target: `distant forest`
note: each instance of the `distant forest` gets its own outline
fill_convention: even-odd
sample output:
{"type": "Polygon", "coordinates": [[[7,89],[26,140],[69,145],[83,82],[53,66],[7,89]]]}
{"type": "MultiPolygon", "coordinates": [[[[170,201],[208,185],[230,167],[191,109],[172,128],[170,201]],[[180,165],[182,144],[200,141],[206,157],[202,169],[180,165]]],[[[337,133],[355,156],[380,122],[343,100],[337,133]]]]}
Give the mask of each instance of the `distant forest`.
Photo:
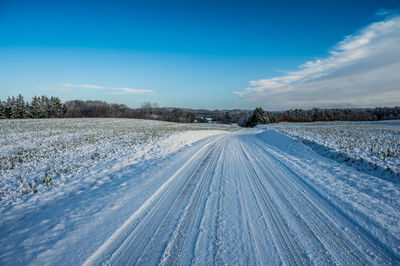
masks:
{"type": "Polygon", "coordinates": [[[103,101],[82,101],[78,100],[68,101],[64,103],[57,97],[37,96],[33,97],[31,101],[25,101],[21,94],[16,97],[9,97],[4,101],[0,100],[0,119],[55,118],[88,118],[92,117],[113,118],[127,118],[148,119],[187,123],[205,123],[212,122],[228,124],[236,123],[242,126],[252,126],[258,123],[301,122],[328,121],[370,121],[400,119],[400,107],[355,108],[339,109],[324,109],[314,108],[310,110],[297,109],[293,110],[274,112],[268,112],[256,107],[256,111],[235,109],[231,110],[204,110],[169,107],[159,107],[157,104],[148,102],[142,104],[141,108],[130,108],[122,104],[110,104],[103,101]]]}

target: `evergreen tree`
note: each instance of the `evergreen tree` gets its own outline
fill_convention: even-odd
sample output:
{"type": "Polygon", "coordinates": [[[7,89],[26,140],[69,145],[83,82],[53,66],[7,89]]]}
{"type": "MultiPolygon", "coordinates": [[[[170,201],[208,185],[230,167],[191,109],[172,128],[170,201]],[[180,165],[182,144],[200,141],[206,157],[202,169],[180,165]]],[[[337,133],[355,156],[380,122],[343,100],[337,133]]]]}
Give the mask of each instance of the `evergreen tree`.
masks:
{"type": "Polygon", "coordinates": [[[26,118],[26,105],[23,97],[20,93],[15,100],[15,112],[16,114],[14,118],[21,119],[26,118]]]}
{"type": "Polygon", "coordinates": [[[225,112],[222,119],[222,123],[227,124],[233,123],[232,122],[232,117],[231,117],[229,112],[225,112]]]}
{"type": "Polygon", "coordinates": [[[15,119],[18,117],[18,111],[17,109],[16,100],[14,96],[10,97],[8,97],[6,106],[6,110],[8,114],[8,118],[15,119]]]}
{"type": "Polygon", "coordinates": [[[271,121],[270,114],[265,112],[264,111],[261,107],[257,107],[253,113],[250,117],[246,122],[246,127],[254,127],[255,125],[262,124],[266,124],[271,123],[271,121]]]}
{"type": "Polygon", "coordinates": [[[51,97],[49,103],[49,107],[50,113],[49,117],[55,118],[56,117],[61,117],[62,115],[63,109],[63,105],[61,101],[58,97],[51,97]]]}
{"type": "Polygon", "coordinates": [[[40,97],[34,96],[30,104],[29,113],[30,113],[32,118],[40,118],[40,106],[41,104],[40,97]]]}
{"type": "Polygon", "coordinates": [[[39,111],[39,118],[48,118],[49,116],[49,109],[48,111],[49,104],[49,100],[47,96],[41,96],[40,100],[39,111]]]}
{"type": "Polygon", "coordinates": [[[5,119],[6,117],[5,108],[5,104],[4,102],[0,100],[0,119],[5,119]]]}

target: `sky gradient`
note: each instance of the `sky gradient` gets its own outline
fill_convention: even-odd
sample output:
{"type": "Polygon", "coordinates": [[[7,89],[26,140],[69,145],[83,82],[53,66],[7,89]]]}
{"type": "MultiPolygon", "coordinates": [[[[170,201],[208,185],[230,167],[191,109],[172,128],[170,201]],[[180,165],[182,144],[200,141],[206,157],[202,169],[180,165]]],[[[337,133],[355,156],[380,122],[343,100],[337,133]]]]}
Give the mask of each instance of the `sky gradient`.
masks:
{"type": "Polygon", "coordinates": [[[62,99],[103,100],[112,103],[122,103],[135,108],[145,101],[157,102],[160,106],[174,106],[194,108],[222,109],[263,107],[269,110],[279,110],[293,108],[360,106],[364,107],[400,105],[400,74],[400,36],[399,1],[386,0],[374,1],[129,1],[12,1],[0,0],[0,99],[20,93],[28,99],[35,95],[58,96],[62,99]]]}

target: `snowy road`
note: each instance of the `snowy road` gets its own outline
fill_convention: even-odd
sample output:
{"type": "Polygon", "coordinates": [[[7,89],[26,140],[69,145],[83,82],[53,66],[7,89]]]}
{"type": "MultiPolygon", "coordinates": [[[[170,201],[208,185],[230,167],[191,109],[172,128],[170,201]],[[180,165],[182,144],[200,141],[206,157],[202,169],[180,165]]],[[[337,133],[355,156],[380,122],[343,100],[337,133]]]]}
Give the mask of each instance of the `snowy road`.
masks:
{"type": "MultiPolygon", "coordinates": [[[[366,230],[344,211],[326,198],[302,177],[301,168],[294,164],[281,162],[266,142],[262,141],[253,134],[233,134],[220,138],[206,145],[173,175],[140,209],[136,211],[122,227],[117,230],[98,251],[85,262],[89,264],[108,263],[114,265],[195,264],[207,265],[224,263],[261,264],[282,262],[286,264],[335,263],[346,265],[371,263],[388,264],[399,262],[398,250],[393,250],[375,236],[366,230]]],[[[393,238],[399,245],[398,238],[393,238]]]]}
{"type": "MultiPolygon", "coordinates": [[[[120,209],[127,209],[123,221],[116,219],[113,229],[98,238],[90,238],[91,248],[76,254],[73,248],[59,248],[82,242],[81,249],[85,250],[85,234],[76,229],[69,232],[75,236],[64,241],[59,240],[57,249],[32,254],[29,262],[36,264],[50,264],[54,263],[96,265],[100,264],[115,265],[190,265],[218,265],[222,264],[259,265],[287,264],[292,265],[316,264],[361,265],[365,264],[384,265],[395,265],[400,263],[400,184],[372,176],[318,155],[306,146],[276,131],[255,129],[221,135],[200,143],[184,154],[174,163],[166,161],[162,170],[158,169],[158,176],[165,176],[161,184],[146,195],[137,192],[128,199],[116,194],[106,195],[100,200],[113,201],[121,197],[120,209]],[[136,207],[128,207],[132,203],[136,207]]],[[[96,232],[93,226],[105,227],[113,221],[112,216],[119,212],[103,211],[101,221],[80,220],[81,226],[87,228],[86,236],[96,232]]],[[[89,202],[82,202],[79,208],[91,209],[89,202]]]]}

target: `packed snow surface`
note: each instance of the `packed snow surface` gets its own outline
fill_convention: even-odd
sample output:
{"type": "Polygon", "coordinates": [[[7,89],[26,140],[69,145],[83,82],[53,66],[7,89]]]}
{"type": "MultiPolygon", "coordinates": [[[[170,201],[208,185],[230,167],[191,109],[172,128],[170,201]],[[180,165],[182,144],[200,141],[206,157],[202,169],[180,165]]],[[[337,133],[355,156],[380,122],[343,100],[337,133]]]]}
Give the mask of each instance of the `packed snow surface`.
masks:
{"type": "Polygon", "coordinates": [[[350,166],[320,155],[300,141],[271,128],[257,128],[214,134],[205,138],[197,137],[198,141],[154,159],[110,168],[92,180],[101,180],[90,185],[73,187],[70,183],[63,186],[75,188],[66,191],[60,186],[45,193],[36,193],[27,200],[3,206],[0,210],[0,265],[57,265],[61,264],[108,265],[169,265],[174,264],[193,265],[275,265],[280,264],[303,265],[362,265],[366,264],[383,265],[398,265],[400,261],[400,183],[381,178],[377,175],[362,172],[350,166]]]}

